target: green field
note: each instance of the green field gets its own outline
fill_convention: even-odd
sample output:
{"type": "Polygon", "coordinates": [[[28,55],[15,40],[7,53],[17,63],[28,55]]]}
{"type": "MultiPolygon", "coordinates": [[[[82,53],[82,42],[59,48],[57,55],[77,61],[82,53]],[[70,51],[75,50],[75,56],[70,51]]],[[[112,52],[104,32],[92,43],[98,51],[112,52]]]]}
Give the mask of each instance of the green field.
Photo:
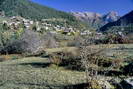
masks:
{"type": "Polygon", "coordinates": [[[28,57],[30,58],[25,58],[16,60],[12,60],[0,63],[0,89],[62,89],[62,87],[74,84],[83,83],[85,79],[84,78],[84,73],[82,72],[73,71],[65,69],[61,67],[57,67],[56,65],[50,65],[48,59],[44,58],[36,57],[28,57]]]}
{"type": "MultiPolygon", "coordinates": [[[[124,58],[131,57],[133,57],[133,44],[110,44],[108,45],[97,45],[89,46],[87,47],[95,48],[96,48],[96,49],[101,47],[107,49],[107,51],[105,51],[106,54],[108,54],[106,55],[111,57],[116,56],[120,56],[124,58]]],[[[63,52],[64,51],[68,52],[72,52],[76,54],[77,52],[78,54],[78,48],[74,47],[62,47],[64,48],[60,48],[46,49],[46,51],[49,55],[50,54],[58,52],[63,52]]]]}
{"type": "Polygon", "coordinates": [[[113,49],[112,47],[110,51],[109,49],[107,53],[106,51],[106,53],[111,56],[114,56],[112,55],[117,56],[121,58],[126,58],[130,57],[133,58],[133,44],[121,44],[117,45],[114,45],[113,49]]]}

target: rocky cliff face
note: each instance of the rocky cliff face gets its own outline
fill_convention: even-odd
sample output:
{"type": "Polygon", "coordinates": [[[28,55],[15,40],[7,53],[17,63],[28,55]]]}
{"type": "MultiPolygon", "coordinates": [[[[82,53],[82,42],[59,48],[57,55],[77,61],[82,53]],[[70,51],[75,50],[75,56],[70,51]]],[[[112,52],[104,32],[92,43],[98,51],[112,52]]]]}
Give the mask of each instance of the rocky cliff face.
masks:
{"type": "Polygon", "coordinates": [[[110,12],[107,14],[102,17],[104,18],[102,18],[105,23],[113,22],[118,20],[119,16],[117,12],[111,11],[113,12],[110,12]]]}
{"type": "Polygon", "coordinates": [[[118,20],[119,17],[117,12],[112,11],[108,13],[109,14],[103,15],[98,13],[88,12],[72,12],[70,13],[78,19],[84,22],[86,22],[90,25],[97,28],[102,26],[110,22],[114,22],[114,21],[118,20]]]}

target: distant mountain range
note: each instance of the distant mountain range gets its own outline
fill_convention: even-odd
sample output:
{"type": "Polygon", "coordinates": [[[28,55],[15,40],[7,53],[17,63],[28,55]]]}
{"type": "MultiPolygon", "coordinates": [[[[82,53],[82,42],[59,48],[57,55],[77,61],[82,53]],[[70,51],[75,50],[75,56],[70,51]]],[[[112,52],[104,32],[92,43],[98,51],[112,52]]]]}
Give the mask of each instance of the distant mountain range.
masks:
{"type": "MultiPolygon", "coordinates": [[[[121,26],[126,27],[124,26],[132,25],[133,27],[133,11],[130,12],[119,19],[117,21],[109,23],[100,28],[100,31],[104,32],[108,30],[110,30],[108,29],[115,26],[116,27],[121,26]]],[[[133,28],[132,31],[133,33],[133,28]]]]}
{"type": "Polygon", "coordinates": [[[120,17],[117,12],[112,11],[107,14],[103,15],[98,13],[86,12],[72,12],[70,13],[78,19],[89,24],[91,26],[97,28],[101,27],[106,24],[112,22],[113,22],[119,19],[120,17]]]}

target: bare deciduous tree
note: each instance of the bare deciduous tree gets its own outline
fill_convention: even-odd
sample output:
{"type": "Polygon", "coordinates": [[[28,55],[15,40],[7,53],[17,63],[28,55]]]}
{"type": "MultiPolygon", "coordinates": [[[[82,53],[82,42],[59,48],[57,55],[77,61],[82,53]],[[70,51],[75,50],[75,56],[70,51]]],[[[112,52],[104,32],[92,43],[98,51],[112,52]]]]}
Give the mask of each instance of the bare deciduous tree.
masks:
{"type": "Polygon", "coordinates": [[[93,89],[92,86],[91,82],[92,84],[94,81],[97,82],[96,80],[98,80],[98,76],[97,78],[98,74],[98,69],[99,57],[103,56],[102,53],[102,52],[106,50],[106,47],[103,47],[102,44],[100,48],[100,46],[97,48],[93,47],[93,45],[92,45],[88,47],[86,46],[82,46],[81,49],[81,58],[82,64],[85,69],[85,75],[86,73],[85,77],[86,75],[86,81],[88,85],[87,87],[90,89],[93,89]]]}

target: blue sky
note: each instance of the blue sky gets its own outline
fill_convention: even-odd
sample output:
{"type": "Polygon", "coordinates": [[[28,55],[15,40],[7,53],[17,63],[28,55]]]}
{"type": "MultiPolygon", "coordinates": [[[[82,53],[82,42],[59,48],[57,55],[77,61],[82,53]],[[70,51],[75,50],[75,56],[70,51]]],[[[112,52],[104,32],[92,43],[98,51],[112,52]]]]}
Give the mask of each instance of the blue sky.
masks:
{"type": "Polygon", "coordinates": [[[60,10],[68,12],[73,11],[79,11],[86,12],[84,11],[91,12],[97,12],[103,14],[108,13],[110,11],[116,11],[121,15],[123,15],[131,11],[132,9],[133,11],[133,0],[31,0],[33,1],[47,6],[60,10]]]}

